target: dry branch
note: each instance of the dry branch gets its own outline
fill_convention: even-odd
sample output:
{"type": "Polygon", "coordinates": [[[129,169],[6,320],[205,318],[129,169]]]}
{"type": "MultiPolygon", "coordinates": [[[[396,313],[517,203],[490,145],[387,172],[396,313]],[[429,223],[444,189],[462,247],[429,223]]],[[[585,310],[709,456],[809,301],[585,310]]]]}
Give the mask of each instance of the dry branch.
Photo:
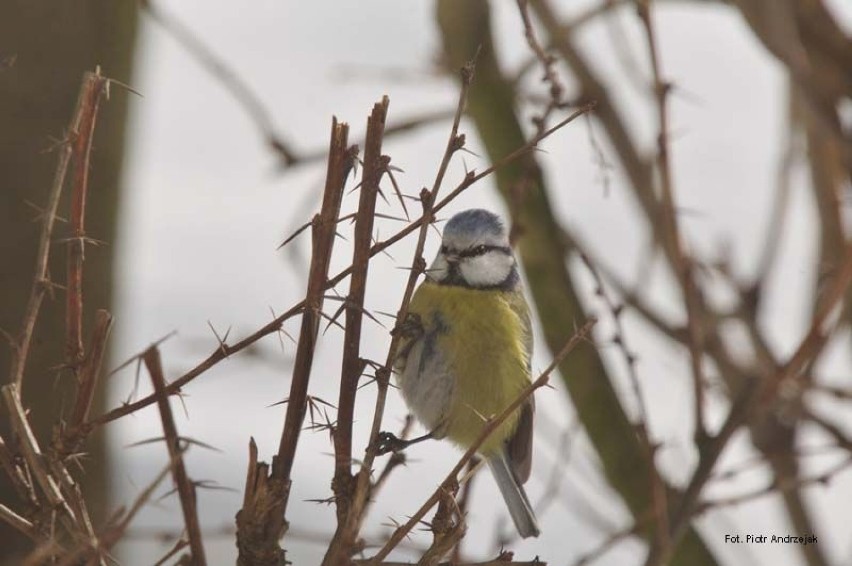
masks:
{"type": "Polygon", "coordinates": [[[182,455],[181,440],[178,434],[168,396],[165,392],[166,379],[164,375],[158,347],[152,347],[144,354],[143,359],[150,376],[154,390],[158,397],[158,406],[171,465],[172,477],[178,493],[189,541],[192,564],[196,566],[204,566],[206,561],[197,509],[197,503],[195,486],[189,478],[182,455]]]}
{"type": "MultiPolygon", "coordinates": [[[[794,353],[778,371],[762,379],[759,383],[754,380],[745,383],[732,406],[720,431],[701,446],[699,462],[677,507],[672,516],[670,527],[671,546],[675,546],[697,510],[701,491],[708,480],[722,451],[738,428],[749,418],[754,416],[755,409],[762,411],[772,410],[782,384],[800,379],[806,366],[818,356],[832,332],[832,326],[829,319],[848,290],[852,277],[852,244],[847,244],[843,264],[826,292],[822,307],[813,320],[810,328],[794,353]]],[[[653,547],[646,561],[646,566],[664,564],[672,548],[660,549],[653,547]]]]}
{"type": "MultiPolygon", "coordinates": [[[[674,185],[670,155],[668,97],[672,85],[662,77],[660,57],[650,0],[639,0],[637,4],[638,14],[645,32],[653,78],[653,90],[656,101],[658,122],[657,145],[657,162],[660,180],[660,200],[659,213],[665,236],[662,244],[669,248],[668,257],[681,288],[687,317],[688,345],[692,367],[694,402],[694,435],[698,444],[707,436],[704,421],[704,385],[705,379],[702,364],[703,351],[702,304],[701,294],[694,276],[693,262],[685,250],[683,240],[678,223],[674,191],[674,185]]],[[[667,541],[657,541],[662,545],[667,541]]]]}
{"type": "Polygon", "coordinates": [[[344,563],[352,552],[364,512],[359,506],[366,504],[366,499],[354,498],[355,482],[351,472],[352,460],[352,428],[355,417],[354,412],[358,382],[365,366],[360,357],[361,332],[376,203],[380,181],[389,164],[389,159],[381,154],[382,142],[389,103],[386,95],[380,103],[376,103],[368,120],[363,170],[359,203],[354,232],[353,272],[350,281],[350,290],[345,302],[346,316],[337,422],[333,434],[335,454],[335,467],[333,487],[337,512],[337,529],[329,545],[323,564],[332,565],[344,563]]]}
{"type": "Polygon", "coordinates": [[[299,157],[289,143],[275,132],[271,112],[237,72],[228,66],[195,34],[185,25],[172,15],[168,15],[150,0],[142,0],[141,5],[151,17],[156,22],[177,41],[181,44],[184,49],[233,96],[238,105],[242,107],[256,127],[262,134],[268,146],[279,155],[286,166],[299,161],[299,157]]]}
{"type": "Polygon", "coordinates": [[[307,293],[302,310],[302,323],[294,366],[284,426],[277,455],[273,458],[271,476],[267,464],[258,461],[256,447],[252,439],[250,450],[250,459],[243,507],[237,514],[238,566],[277,566],[285,558],[278,541],[288,528],[285,517],[293,461],[306,410],[308,385],[318,331],[332,250],[336,236],[335,229],[339,215],[345,182],[352,167],[356,149],[348,147],[348,125],[335,119],[332,124],[326,185],[321,210],[312,223],[313,251],[307,293]]]}
{"type": "Polygon", "coordinates": [[[85,226],[85,212],[88,189],[89,163],[98,109],[102,96],[108,95],[109,80],[101,76],[98,69],[95,73],[87,73],[84,82],[88,80],[92,86],[84,90],[80,121],[72,131],[71,143],[73,148],[72,162],[71,211],[70,217],[72,233],[68,243],[66,294],[66,337],[65,356],[66,364],[75,368],[82,362],[84,352],[82,338],[83,297],[82,292],[84,252],[86,239],[85,226]]]}
{"type": "Polygon", "coordinates": [[[60,458],[64,458],[75,452],[90,432],[91,427],[86,424],[100,377],[103,362],[107,348],[107,343],[112,325],[113,319],[108,311],[99,308],[96,314],[88,351],[85,356],[77,373],[77,380],[74,404],[69,422],[61,424],[59,433],[55,435],[53,448],[60,458]]]}
{"type": "MultiPolygon", "coordinates": [[[[596,106],[590,102],[553,126],[504,156],[480,172],[470,171],[454,189],[434,205],[429,218],[447,206],[462,193],[486,177],[529,154],[541,142],[574,121],[581,116],[591,112],[596,106]]],[[[186,385],[221,361],[236,353],[245,349],[264,337],[279,331],[283,323],[301,312],[305,306],[305,301],[301,301],[253,333],[233,345],[221,344],[206,358],[186,373],[170,382],[166,388],[170,396],[176,394],[186,385]]],[[[156,403],[156,395],[152,394],[134,402],[125,404],[91,420],[89,424],[93,426],[101,426],[156,403]]],[[[428,223],[425,214],[415,219],[392,236],[370,247],[370,258],[383,252],[406,237],[428,223]]],[[[351,265],[329,279],[324,286],[324,291],[332,288],[351,275],[352,269],[351,265]]]]}
{"type": "Polygon", "coordinates": [[[297,347],[284,427],[280,441],[277,455],[279,468],[273,464],[275,475],[288,483],[298,440],[307,405],[307,391],[319,327],[329,267],[336,236],[336,225],[339,217],[345,182],[353,165],[353,152],[348,146],[348,125],[333,120],[326,184],[321,211],[312,222],[312,240],[313,250],[305,304],[302,310],[302,323],[297,347]]]}
{"type": "MultiPolygon", "coordinates": [[[[84,161],[87,167],[87,152],[95,122],[97,107],[101,96],[105,91],[108,80],[97,73],[86,72],[84,75],[74,114],[71,120],[66,138],[59,147],[57,168],[50,191],[47,205],[42,214],[42,227],[36,261],[34,280],[26,307],[21,329],[13,344],[9,382],[15,384],[21,389],[30,346],[44,295],[53,286],[48,271],[48,262],[56,214],[66,175],[73,158],[75,162],[75,176],[84,161]]],[[[74,353],[78,351],[77,344],[81,332],[74,318],[74,335],[69,333],[69,341],[74,340],[74,353]]],[[[85,174],[81,182],[85,183],[85,174]]]]}

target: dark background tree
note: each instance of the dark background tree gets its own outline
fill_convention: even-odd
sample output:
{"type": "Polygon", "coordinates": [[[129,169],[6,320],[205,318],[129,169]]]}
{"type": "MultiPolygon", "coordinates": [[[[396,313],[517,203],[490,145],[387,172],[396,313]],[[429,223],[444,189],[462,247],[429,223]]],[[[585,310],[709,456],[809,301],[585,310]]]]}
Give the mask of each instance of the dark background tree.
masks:
{"type": "MultiPolygon", "coordinates": [[[[17,334],[33,279],[39,228],[38,207],[44,206],[55,170],[56,154],[52,150],[61,142],[74,108],[83,72],[100,66],[105,75],[123,82],[130,82],[137,23],[137,6],[133,1],[83,0],[78,2],[26,1],[0,2],[0,328],[13,337],[17,334]]],[[[84,337],[90,327],[95,308],[110,308],[112,297],[112,271],[124,148],[127,95],[118,92],[102,108],[94,140],[87,217],[87,235],[105,244],[86,247],[84,317],[84,337]]],[[[51,427],[57,423],[73,374],[56,368],[63,363],[64,304],[65,246],[58,241],[68,236],[66,226],[57,225],[50,269],[54,298],[45,300],[28,364],[24,393],[25,404],[33,409],[34,425],[42,438],[49,438],[51,427]]],[[[103,517],[109,491],[103,436],[95,436],[87,446],[86,473],[81,479],[93,516],[103,517]]],[[[0,367],[6,376],[10,363],[10,348],[5,344],[0,350],[0,367]]],[[[0,525],[0,541],[23,540],[12,536],[5,523],[0,525]]],[[[0,501],[11,500],[4,476],[0,480],[0,501]]]]}

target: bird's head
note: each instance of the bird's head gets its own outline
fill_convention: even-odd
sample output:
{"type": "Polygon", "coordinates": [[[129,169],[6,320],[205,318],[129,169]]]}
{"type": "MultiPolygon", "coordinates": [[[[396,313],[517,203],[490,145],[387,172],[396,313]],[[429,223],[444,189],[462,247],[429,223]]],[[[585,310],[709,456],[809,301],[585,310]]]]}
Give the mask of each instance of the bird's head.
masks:
{"type": "Polygon", "coordinates": [[[506,229],[498,216],[484,209],[469,209],[453,216],[446,224],[444,228],[441,247],[432,265],[427,272],[427,277],[440,284],[455,285],[473,288],[491,288],[507,285],[517,279],[516,263],[510,245],[506,229]]]}

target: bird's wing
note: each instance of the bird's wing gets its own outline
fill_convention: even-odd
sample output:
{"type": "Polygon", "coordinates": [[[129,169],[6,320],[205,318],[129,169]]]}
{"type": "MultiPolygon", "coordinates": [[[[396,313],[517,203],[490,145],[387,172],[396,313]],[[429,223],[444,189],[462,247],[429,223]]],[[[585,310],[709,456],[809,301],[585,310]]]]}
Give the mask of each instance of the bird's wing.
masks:
{"type": "Polygon", "coordinates": [[[518,317],[521,323],[522,329],[524,348],[527,359],[527,369],[531,372],[531,365],[533,345],[532,323],[528,304],[523,294],[523,290],[519,287],[516,291],[506,293],[505,298],[510,308],[518,317]]]}
{"type": "Polygon", "coordinates": [[[398,375],[404,375],[412,350],[416,347],[421,347],[427,331],[423,318],[427,313],[419,306],[421,295],[421,285],[415,292],[410,304],[406,320],[402,321],[393,332],[398,332],[400,337],[399,343],[393,366],[398,375]]]}
{"type": "MultiPolygon", "coordinates": [[[[528,480],[531,472],[534,416],[535,406],[534,398],[530,396],[528,400],[522,407],[517,426],[512,436],[506,440],[505,449],[510,466],[518,482],[522,484],[528,480]]],[[[512,309],[518,316],[523,327],[525,352],[527,356],[527,371],[531,374],[531,367],[533,340],[531,319],[528,305],[523,295],[523,291],[519,289],[517,293],[511,293],[509,303],[512,309]]]]}
{"type": "Polygon", "coordinates": [[[394,366],[401,392],[409,408],[421,423],[430,430],[435,438],[440,438],[444,435],[442,427],[445,421],[446,413],[450,407],[455,379],[450,369],[450,363],[445,354],[437,344],[440,335],[446,332],[447,328],[440,317],[428,305],[428,289],[422,284],[415,293],[410,305],[408,320],[399,327],[400,343],[394,366]]]}
{"type": "Polygon", "coordinates": [[[533,397],[530,397],[528,402],[522,406],[517,426],[514,433],[505,443],[505,451],[514,474],[520,484],[525,483],[530,477],[532,461],[533,427],[535,405],[533,397]]]}

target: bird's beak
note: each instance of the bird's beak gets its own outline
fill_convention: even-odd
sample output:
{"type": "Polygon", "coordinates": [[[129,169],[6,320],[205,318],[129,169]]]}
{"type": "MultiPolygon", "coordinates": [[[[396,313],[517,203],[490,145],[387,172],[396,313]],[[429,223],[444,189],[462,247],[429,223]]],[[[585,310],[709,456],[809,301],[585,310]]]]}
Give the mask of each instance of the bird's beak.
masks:
{"type": "Polygon", "coordinates": [[[455,265],[459,263],[460,259],[461,258],[457,255],[453,254],[445,254],[444,257],[448,264],[455,265]]]}

